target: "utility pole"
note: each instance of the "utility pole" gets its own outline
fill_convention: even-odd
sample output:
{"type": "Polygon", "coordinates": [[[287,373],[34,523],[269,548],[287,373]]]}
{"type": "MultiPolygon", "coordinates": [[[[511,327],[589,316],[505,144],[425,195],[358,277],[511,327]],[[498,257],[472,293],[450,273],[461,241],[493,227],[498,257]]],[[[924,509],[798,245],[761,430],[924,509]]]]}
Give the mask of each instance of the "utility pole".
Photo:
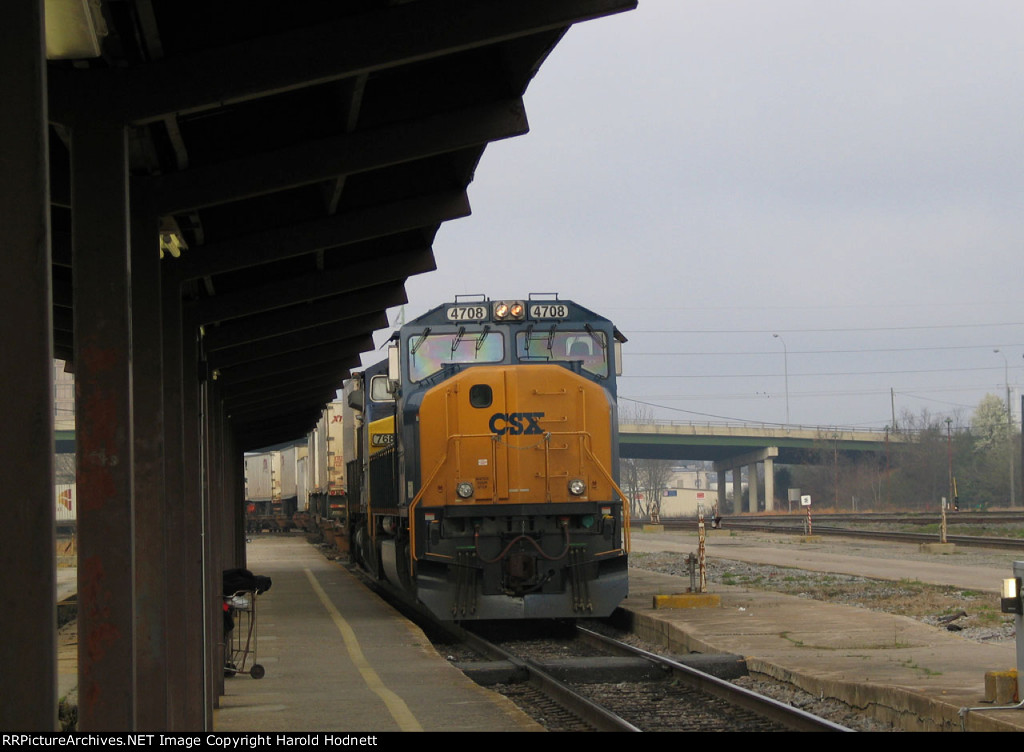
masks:
{"type": "Polygon", "coordinates": [[[1013,450],[1014,446],[1014,433],[1012,419],[1012,409],[1011,396],[1008,375],[1008,362],[1005,355],[998,349],[994,349],[993,352],[1001,355],[1004,360],[1004,372],[1006,392],[1006,404],[1009,450],[1008,448],[1009,466],[1009,481],[1010,485],[1009,496],[1009,504],[1011,508],[1016,507],[1015,490],[1015,465],[1016,463],[1013,450]]]}
{"type": "Polygon", "coordinates": [[[950,506],[954,503],[954,486],[953,481],[952,458],[951,431],[951,427],[952,419],[947,417],[946,421],[947,429],[948,468],[948,497],[950,506]]]}
{"type": "Polygon", "coordinates": [[[785,387],[786,409],[786,424],[790,424],[789,394],[788,377],[788,349],[784,339],[779,334],[775,333],[772,336],[779,339],[783,346],[784,352],[784,375],[785,387]]]}

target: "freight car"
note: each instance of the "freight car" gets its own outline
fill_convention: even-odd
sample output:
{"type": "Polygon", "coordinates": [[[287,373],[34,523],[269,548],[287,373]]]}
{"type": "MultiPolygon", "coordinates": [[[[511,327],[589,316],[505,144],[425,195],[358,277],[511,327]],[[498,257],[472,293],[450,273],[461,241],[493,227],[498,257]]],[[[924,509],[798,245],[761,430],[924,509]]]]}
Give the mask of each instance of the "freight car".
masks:
{"type": "Polygon", "coordinates": [[[316,427],[307,437],[308,453],[306,479],[307,496],[305,505],[299,499],[299,511],[308,513],[308,527],[323,536],[328,543],[335,543],[335,536],[341,534],[342,549],[346,538],[344,532],[347,520],[346,501],[345,448],[348,423],[342,402],[336,400],[326,406],[316,427]]]}
{"type": "Polygon", "coordinates": [[[441,619],[456,620],[567,618],[609,615],[627,594],[628,504],[617,483],[618,459],[616,381],[623,337],[608,320],[578,304],[550,295],[533,295],[523,301],[491,301],[481,296],[461,297],[405,324],[393,335],[387,362],[360,375],[350,387],[347,404],[360,412],[357,455],[349,465],[349,537],[352,557],[373,574],[410,593],[441,619]]]}
{"type": "Polygon", "coordinates": [[[292,530],[296,525],[295,517],[297,512],[306,508],[307,498],[307,456],[308,452],[305,441],[244,454],[246,526],[248,532],[292,530]]]}
{"type": "Polygon", "coordinates": [[[257,532],[263,529],[276,529],[273,506],[275,502],[280,505],[281,455],[279,451],[248,452],[244,458],[246,513],[246,527],[249,532],[257,532]]]}

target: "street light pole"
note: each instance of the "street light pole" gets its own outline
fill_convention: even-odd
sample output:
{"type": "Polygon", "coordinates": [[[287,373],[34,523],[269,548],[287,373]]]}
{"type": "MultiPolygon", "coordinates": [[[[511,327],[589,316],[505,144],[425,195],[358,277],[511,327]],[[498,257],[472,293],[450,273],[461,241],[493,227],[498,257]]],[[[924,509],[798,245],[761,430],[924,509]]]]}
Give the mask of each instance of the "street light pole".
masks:
{"type": "Polygon", "coordinates": [[[947,417],[945,421],[947,426],[947,444],[948,466],[948,504],[956,509],[954,491],[952,458],[951,427],[952,419],[947,417]]]}
{"type": "Polygon", "coordinates": [[[774,332],[773,337],[779,339],[783,346],[784,352],[784,370],[785,386],[786,408],[786,424],[790,424],[789,394],[788,377],[788,349],[784,340],[779,334],[775,333],[774,332]]]}
{"type": "Polygon", "coordinates": [[[993,352],[1001,355],[1004,361],[1004,375],[1006,390],[1006,403],[1009,450],[1009,470],[1010,492],[1009,499],[1011,508],[1016,506],[1015,497],[1015,474],[1014,470],[1015,460],[1013,449],[1014,441],[1014,433],[1012,421],[1012,411],[1010,390],[1008,376],[1008,361],[1000,349],[994,349],[993,352]]]}

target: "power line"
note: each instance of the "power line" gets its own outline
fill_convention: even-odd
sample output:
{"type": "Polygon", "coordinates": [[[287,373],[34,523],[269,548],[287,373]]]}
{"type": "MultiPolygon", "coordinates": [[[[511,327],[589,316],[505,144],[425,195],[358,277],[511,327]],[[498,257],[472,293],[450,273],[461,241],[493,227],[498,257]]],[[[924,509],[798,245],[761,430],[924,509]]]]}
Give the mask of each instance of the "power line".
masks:
{"type": "MultiPolygon", "coordinates": [[[[709,418],[713,418],[733,422],[747,423],[745,422],[767,423],[764,421],[751,421],[746,419],[719,415],[688,410],[666,406],[620,396],[619,401],[623,400],[631,402],[661,409],[709,418]]],[[[784,425],[782,424],[772,424],[775,425],[784,425]]]]}
{"type": "Polygon", "coordinates": [[[868,332],[887,331],[912,331],[1001,327],[1024,326],[1024,321],[1015,323],[955,324],[923,325],[915,326],[857,327],[787,329],[782,328],[760,329],[724,329],[706,330],[702,329],[672,330],[655,330],[622,328],[623,332],[630,335],[645,334],[745,334],[802,333],[868,332]]]}
{"type": "MultiPolygon", "coordinates": [[[[947,373],[974,372],[998,370],[998,367],[975,367],[971,368],[923,369],[837,372],[815,372],[791,373],[790,377],[823,377],[846,376],[899,375],[925,373],[947,373]]],[[[668,374],[648,375],[630,374],[619,377],[621,381],[629,379],[698,379],[749,378],[756,379],[777,378],[779,374],[775,373],[718,374],[700,373],[702,374],[668,374]]]]}
{"type": "MultiPolygon", "coordinates": [[[[659,313],[667,311],[700,312],[710,310],[734,311],[739,310],[769,311],[776,310],[786,311],[791,310],[801,311],[878,310],[878,304],[872,302],[837,305],[766,305],[762,304],[752,305],[732,304],[712,305],[704,304],[689,306],[660,305],[656,306],[607,306],[606,311],[653,311],[659,313]]],[[[946,311],[953,308],[978,308],[1018,307],[1020,302],[1011,300],[1001,301],[984,300],[986,301],[946,301],[930,303],[902,303],[886,302],[885,309],[940,309],[946,311]]]]}
{"type": "MultiPolygon", "coordinates": [[[[996,344],[992,345],[973,345],[951,346],[885,348],[847,349],[823,350],[790,350],[789,355],[860,354],[872,353],[945,351],[966,350],[988,350],[994,348],[1024,348],[1024,344],[996,344]]],[[[777,350],[765,351],[676,351],[654,352],[635,352],[631,350],[626,352],[629,358],[640,356],[772,356],[779,354],[777,350]]]]}

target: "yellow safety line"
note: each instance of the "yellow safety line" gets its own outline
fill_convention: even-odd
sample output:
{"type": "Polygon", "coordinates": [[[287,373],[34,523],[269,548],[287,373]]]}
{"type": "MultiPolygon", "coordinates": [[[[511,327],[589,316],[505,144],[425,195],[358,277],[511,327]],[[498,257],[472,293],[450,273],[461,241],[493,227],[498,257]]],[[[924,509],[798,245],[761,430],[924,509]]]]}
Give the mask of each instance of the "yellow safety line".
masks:
{"type": "Polygon", "coordinates": [[[387,707],[391,715],[398,725],[401,731],[423,731],[422,727],[404,701],[396,694],[387,688],[365,657],[353,629],[337,610],[315,578],[310,569],[306,568],[304,570],[314,590],[331,617],[341,634],[350,658],[360,673],[369,689],[379,696],[387,707]]]}

